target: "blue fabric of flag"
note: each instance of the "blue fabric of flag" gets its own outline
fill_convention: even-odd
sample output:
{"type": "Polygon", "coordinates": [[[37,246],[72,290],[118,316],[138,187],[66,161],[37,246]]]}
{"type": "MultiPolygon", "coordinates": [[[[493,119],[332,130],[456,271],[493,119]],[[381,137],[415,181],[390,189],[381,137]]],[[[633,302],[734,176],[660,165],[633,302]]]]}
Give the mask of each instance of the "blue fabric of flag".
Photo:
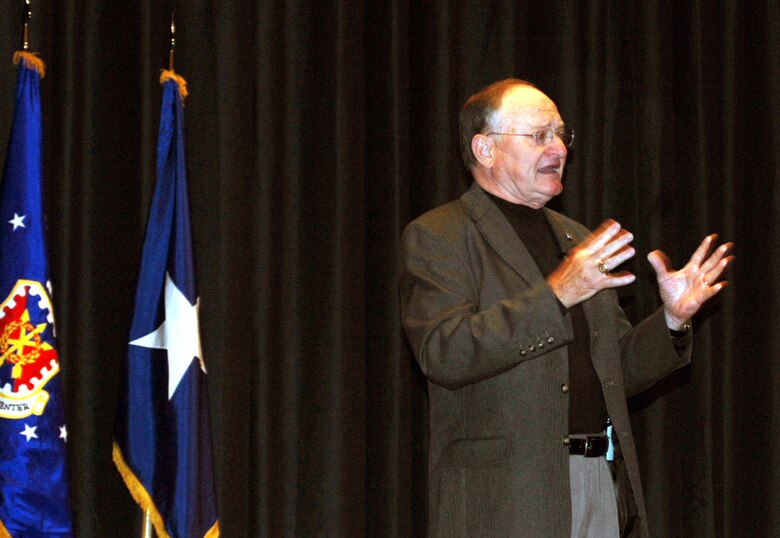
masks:
{"type": "Polygon", "coordinates": [[[213,468],[206,374],[201,351],[197,317],[199,303],[194,268],[185,163],[184,114],[177,78],[172,77],[164,82],[157,157],[157,180],[148,220],[137,289],[126,371],[120,390],[115,427],[114,460],[136,502],[149,513],[158,536],[185,538],[219,535],[213,468]]]}
{"type": "Polygon", "coordinates": [[[43,64],[29,53],[17,53],[17,82],[13,122],[7,152],[0,196],[0,370],[0,535],[16,538],[68,537],[73,535],[68,485],[65,410],[55,335],[44,224],[41,163],[42,132],[40,94],[40,75],[34,66],[43,64]]]}

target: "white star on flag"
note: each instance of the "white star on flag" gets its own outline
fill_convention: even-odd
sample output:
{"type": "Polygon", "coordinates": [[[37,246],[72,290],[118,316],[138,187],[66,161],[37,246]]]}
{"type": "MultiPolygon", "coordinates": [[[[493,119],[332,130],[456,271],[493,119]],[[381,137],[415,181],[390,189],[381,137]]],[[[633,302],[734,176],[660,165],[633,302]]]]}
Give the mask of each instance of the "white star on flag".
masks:
{"type": "Polygon", "coordinates": [[[141,347],[160,349],[166,349],[168,353],[168,396],[170,400],[193,359],[198,358],[200,362],[200,366],[205,374],[206,369],[203,362],[198,320],[199,298],[193,306],[171,280],[170,276],[166,271],[165,292],[165,320],[156,330],[129,343],[141,347]]]}
{"type": "Polygon", "coordinates": [[[28,442],[32,439],[30,438],[35,438],[37,439],[38,437],[36,433],[37,426],[30,427],[29,425],[25,423],[25,430],[19,433],[27,438],[27,442],[28,442]]]}
{"type": "Polygon", "coordinates": [[[15,211],[14,216],[14,218],[7,222],[13,225],[13,230],[14,232],[17,228],[22,227],[22,228],[26,227],[23,221],[26,217],[26,215],[18,215],[15,211]]]}
{"type": "Polygon", "coordinates": [[[59,428],[60,429],[60,433],[59,438],[63,439],[65,443],[66,441],[67,443],[67,432],[66,425],[64,425],[59,428]]]}

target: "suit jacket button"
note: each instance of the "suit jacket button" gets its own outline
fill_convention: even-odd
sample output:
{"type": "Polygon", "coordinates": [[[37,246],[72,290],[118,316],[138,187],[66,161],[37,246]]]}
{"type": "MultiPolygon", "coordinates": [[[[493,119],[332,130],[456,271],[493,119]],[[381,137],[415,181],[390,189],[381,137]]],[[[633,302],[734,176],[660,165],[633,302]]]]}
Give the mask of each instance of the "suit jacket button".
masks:
{"type": "Polygon", "coordinates": [[[569,436],[565,436],[564,438],[563,436],[562,442],[563,446],[568,446],[570,443],[570,438],[569,436]]]}
{"type": "Polygon", "coordinates": [[[564,393],[568,393],[569,389],[569,385],[565,383],[561,385],[561,391],[564,393]]]}
{"type": "Polygon", "coordinates": [[[548,336],[547,341],[548,344],[552,344],[554,342],[554,338],[552,336],[548,336]]]}
{"type": "Polygon", "coordinates": [[[532,344],[528,346],[528,350],[532,352],[536,350],[535,346],[532,344]]]}
{"type": "Polygon", "coordinates": [[[522,356],[526,356],[527,354],[526,349],[525,351],[524,349],[520,351],[520,355],[522,356]]]}

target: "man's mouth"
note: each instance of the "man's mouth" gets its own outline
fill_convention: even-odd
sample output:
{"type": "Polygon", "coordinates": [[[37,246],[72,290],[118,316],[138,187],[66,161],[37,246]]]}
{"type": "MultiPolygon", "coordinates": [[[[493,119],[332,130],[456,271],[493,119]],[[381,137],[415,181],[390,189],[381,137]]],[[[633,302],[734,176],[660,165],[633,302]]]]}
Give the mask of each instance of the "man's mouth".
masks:
{"type": "Polygon", "coordinates": [[[558,175],[560,166],[559,164],[554,164],[556,165],[550,165],[539,168],[538,171],[539,172],[543,174],[550,174],[554,173],[558,175]]]}

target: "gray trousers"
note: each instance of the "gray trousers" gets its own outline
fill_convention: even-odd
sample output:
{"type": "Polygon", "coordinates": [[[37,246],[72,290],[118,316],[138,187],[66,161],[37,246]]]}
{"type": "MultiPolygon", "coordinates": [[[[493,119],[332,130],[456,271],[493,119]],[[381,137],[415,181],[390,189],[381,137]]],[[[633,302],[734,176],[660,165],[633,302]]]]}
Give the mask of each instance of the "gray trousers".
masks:
{"type": "Polygon", "coordinates": [[[613,480],[609,464],[604,457],[586,457],[578,455],[570,455],[570,475],[572,510],[572,538],[619,538],[619,526],[617,504],[613,480]]]}

